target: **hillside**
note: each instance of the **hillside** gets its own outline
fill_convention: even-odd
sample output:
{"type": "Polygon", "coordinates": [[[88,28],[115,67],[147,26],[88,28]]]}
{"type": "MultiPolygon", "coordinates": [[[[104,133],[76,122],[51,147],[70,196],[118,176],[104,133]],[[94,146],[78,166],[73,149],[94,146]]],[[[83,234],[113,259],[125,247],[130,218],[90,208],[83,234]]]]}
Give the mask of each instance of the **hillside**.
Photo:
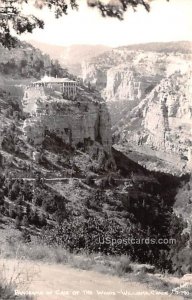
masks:
{"type": "MultiPolygon", "coordinates": [[[[107,242],[100,245],[97,241],[99,233],[100,238],[106,235],[114,239],[120,237],[125,238],[129,235],[139,239],[150,235],[153,239],[164,238],[176,238],[178,242],[185,224],[172,213],[172,208],[176,191],[182,179],[164,174],[150,172],[127,158],[120,152],[113,150],[112,154],[116,165],[108,164],[109,154],[103,155],[102,142],[82,143],[74,147],[66,144],[53,132],[47,133],[41,145],[36,146],[25,138],[22,131],[23,119],[22,111],[10,101],[6,103],[2,101],[0,117],[2,121],[1,142],[1,166],[2,170],[1,183],[1,230],[10,231],[14,228],[23,232],[27,231],[27,237],[37,244],[40,239],[43,243],[54,246],[58,244],[71,251],[81,251],[110,253],[115,255],[125,253],[129,254],[132,258],[144,263],[156,264],[157,268],[163,268],[159,260],[163,251],[170,251],[172,245],[144,245],[137,246],[126,244],[111,244],[107,242]],[[175,224],[171,233],[169,227],[175,224]],[[174,228],[178,228],[176,232],[174,228]]],[[[177,266],[172,266],[169,261],[162,261],[171,270],[176,270],[177,266]]]]}
{"type": "Polygon", "coordinates": [[[0,45],[0,77],[4,84],[8,84],[11,79],[16,81],[33,78],[39,79],[46,73],[50,74],[53,76],[61,76],[67,73],[65,72],[58,63],[51,59],[49,55],[43,53],[39,50],[27,43],[18,41],[16,47],[9,50],[0,45]]]}

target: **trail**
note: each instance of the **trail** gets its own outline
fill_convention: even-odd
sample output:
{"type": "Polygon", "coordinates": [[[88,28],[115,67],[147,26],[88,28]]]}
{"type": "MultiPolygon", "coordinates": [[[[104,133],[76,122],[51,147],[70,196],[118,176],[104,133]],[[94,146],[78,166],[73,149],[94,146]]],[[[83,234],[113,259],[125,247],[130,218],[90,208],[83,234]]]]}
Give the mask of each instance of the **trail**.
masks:
{"type": "Polygon", "coordinates": [[[20,293],[28,291],[36,294],[35,299],[42,300],[105,300],[123,300],[121,299],[135,300],[139,299],[146,300],[163,300],[167,299],[174,300],[182,300],[184,297],[168,295],[157,295],[157,293],[150,288],[143,284],[114,276],[107,275],[95,272],[96,271],[86,271],[72,268],[65,265],[40,263],[29,261],[20,261],[8,259],[0,260],[0,269],[4,265],[5,273],[6,278],[17,276],[16,274],[21,273],[20,278],[16,279],[19,283],[16,292],[20,293]],[[137,295],[140,291],[141,295],[137,295]]]}

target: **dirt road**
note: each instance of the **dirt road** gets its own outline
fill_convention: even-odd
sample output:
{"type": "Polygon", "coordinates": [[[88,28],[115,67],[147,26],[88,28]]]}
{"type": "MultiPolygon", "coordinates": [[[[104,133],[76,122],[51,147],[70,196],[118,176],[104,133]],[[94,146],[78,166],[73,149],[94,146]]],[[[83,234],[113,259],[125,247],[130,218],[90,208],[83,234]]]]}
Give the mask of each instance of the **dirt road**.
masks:
{"type": "Polygon", "coordinates": [[[124,299],[135,300],[139,299],[146,300],[163,300],[167,299],[174,300],[180,300],[184,298],[170,295],[158,295],[157,292],[142,284],[135,282],[128,281],[124,279],[109,275],[105,275],[92,271],[86,271],[75,269],[62,265],[37,263],[35,262],[11,260],[0,260],[0,269],[4,268],[4,273],[6,278],[15,277],[18,283],[15,293],[20,295],[25,294],[31,294],[36,295],[34,299],[43,300],[110,300],[119,300],[124,299]]]}

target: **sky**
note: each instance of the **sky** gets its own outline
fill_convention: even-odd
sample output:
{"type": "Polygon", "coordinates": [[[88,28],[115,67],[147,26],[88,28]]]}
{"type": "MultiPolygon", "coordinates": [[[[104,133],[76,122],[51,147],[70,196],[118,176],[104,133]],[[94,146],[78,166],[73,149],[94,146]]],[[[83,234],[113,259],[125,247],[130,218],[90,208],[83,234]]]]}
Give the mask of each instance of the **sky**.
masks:
{"type": "Polygon", "coordinates": [[[54,14],[47,9],[37,10],[30,6],[23,9],[29,13],[34,13],[45,21],[45,28],[42,30],[36,29],[33,34],[26,34],[22,36],[22,40],[30,41],[30,39],[46,43],[67,46],[78,44],[87,44],[96,45],[101,44],[114,47],[125,45],[152,42],[162,42],[188,40],[192,41],[192,0],[171,0],[168,2],[165,0],[154,0],[151,4],[151,11],[149,14],[143,7],[137,8],[137,12],[135,12],[131,9],[125,14],[123,22],[112,18],[102,18],[98,10],[87,7],[86,0],[79,0],[80,4],[79,11],[69,11],[68,15],[58,19],[54,19],[54,14]]]}

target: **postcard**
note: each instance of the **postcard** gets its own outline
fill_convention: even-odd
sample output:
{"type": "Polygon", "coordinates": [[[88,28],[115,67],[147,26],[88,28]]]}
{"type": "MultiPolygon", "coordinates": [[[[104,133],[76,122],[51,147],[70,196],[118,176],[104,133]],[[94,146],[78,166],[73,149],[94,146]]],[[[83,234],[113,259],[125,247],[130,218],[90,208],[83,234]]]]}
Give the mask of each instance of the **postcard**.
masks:
{"type": "Polygon", "coordinates": [[[169,299],[173,300],[192,299],[192,83],[192,0],[16,0],[0,0],[0,299],[74,300],[169,299]]]}

